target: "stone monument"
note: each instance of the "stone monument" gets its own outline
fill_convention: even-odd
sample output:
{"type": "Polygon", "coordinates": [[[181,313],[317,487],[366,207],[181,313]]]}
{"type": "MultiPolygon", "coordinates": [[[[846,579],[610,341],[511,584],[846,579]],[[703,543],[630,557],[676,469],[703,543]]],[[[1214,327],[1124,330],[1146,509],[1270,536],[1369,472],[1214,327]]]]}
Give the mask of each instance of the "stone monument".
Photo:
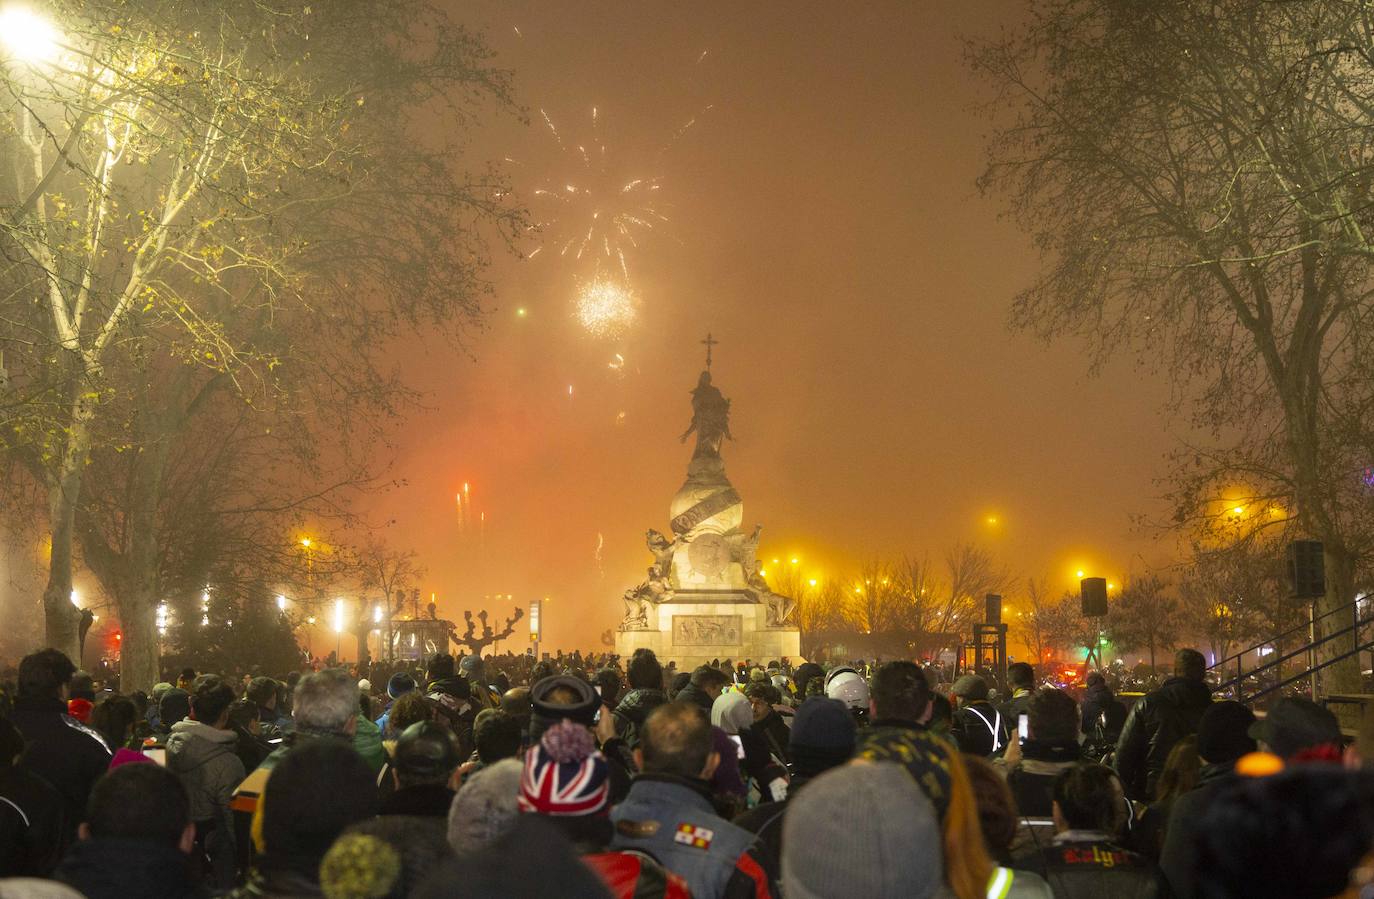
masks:
{"type": "Polygon", "coordinates": [[[721,453],[722,442],[732,438],[729,426],[730,402],[711,381],[712,349],[717,342],[708,333],[706,364],[692,393],[693,418],[681,442],[695,434],[695,448],[687,469],[687,478],[670,503],[670,536],[650,528],[645,541],[653,559],[644,582],[625,591],[626,614],[615,636],[616,651],[624,658],[640,647],[652,648],[664,664],[674,660],[680,672],[715,659],[752,660],[760,663],[784,657],[800,660],[800,632],[792,621],[795,602],[770,590],[756,556],[762,525],[745,532],[742,499],[728,479],[721,453]]]}

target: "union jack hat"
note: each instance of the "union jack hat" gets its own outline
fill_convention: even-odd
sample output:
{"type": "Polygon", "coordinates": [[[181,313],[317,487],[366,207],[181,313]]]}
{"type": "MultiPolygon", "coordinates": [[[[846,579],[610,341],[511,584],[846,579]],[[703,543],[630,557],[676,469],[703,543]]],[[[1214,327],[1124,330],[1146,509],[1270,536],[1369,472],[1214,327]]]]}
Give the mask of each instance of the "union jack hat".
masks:
{"type": "Polygon", "coordinates": [[[584,726],[565,719],[546,730],[538,744],[530,749],[526,756],[518,804],[521,811],[556,816],[578,816],[605,813],[609,797],[608,765],[606,759],[596,748],[592,733],[584,726]]]}

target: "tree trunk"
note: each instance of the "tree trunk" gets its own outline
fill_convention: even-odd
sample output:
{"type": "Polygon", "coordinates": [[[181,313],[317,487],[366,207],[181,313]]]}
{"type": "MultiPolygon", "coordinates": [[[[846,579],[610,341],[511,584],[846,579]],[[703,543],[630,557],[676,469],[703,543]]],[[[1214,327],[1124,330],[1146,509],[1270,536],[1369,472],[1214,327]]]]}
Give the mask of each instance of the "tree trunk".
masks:
{"type": "MultiPolygon", "coordinates": [[[[1327,616],[1317,622],[1316,637],[1320,639],[1355,624],[1357,612],[1354,603],[1355,559],[1343,545],[1326,542],[1324,557],[1326,594],[1316,600],[1316,615],[1327,616]],[[1325,614],[1345,606],[1350,607],[1341,612],[1325,614]]],[[[1335,692],[1352,693],[1361,692],[1361,674],[1358,656],[1353,654],[1346,658],[1332,663],[1320,671],[1318,683],[1323,694],[1335,692]]],[[[1332,639],[1318,647],[1318,664],[1352,651],[1356,645],[1356,634],[1353,630],[1343,635],[1332,639]]]]}
{"type": "MultiPolygon", "coordinates": [[[[72,403],[72,418],[57,475],[49,483],[49,524],[51,545],[48,578],[43,595],[46,644],[64,653],[80,667],[79,626],[80,616],[72,602],[73,556],[76,508],[79,500],[83,473],[89,447],[89,403],[79,396],[72,403]]],[[[80,378],[76,390],[80,392],[80,378]]]]}

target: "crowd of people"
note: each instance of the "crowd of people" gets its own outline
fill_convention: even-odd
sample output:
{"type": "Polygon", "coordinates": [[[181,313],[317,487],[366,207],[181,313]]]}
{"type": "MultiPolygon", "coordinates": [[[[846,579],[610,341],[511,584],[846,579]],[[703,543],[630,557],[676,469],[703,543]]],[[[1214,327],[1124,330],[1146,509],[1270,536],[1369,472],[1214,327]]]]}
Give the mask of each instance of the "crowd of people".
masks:
{"type": "Polygon", "coordinates": [[[1030,664],[1011,665],[1004,685],[972,673],[954,679],[910,661],[832,666],[724,660],[679,672],[643,649],[624,661],[611,656],[535,661],[435,654],[420,671],[398,666],[381,683],[340,668],[286,675],[227,678],[186,668],[148,693],[120,694],[93,680],[56,649],[24,657],[0,713],[0,897],[364,897],[535,896],[1039,899],[1094,897],[1358,897],[1374,889],[1374,722],[1348,746],[1333,714],[1306,699],[1284,698],[1263,715],[1211,695],[1198,652],[1178,652],[1173,677],[1126,709],[1099,673],[1079,696],[1038,682],[1030,664]]]}

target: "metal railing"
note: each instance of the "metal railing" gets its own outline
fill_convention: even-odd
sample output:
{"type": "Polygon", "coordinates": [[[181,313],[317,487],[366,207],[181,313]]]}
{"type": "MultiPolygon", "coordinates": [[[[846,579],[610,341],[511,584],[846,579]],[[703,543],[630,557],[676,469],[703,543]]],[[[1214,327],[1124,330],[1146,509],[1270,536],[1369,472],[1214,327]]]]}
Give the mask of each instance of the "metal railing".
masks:
{"type": "Polygon", "coordinates": [[[1284,688],[1305,678],[1311,678],[1311,690],[1316,693],[1316,673],[1365,651],[1374,650],[1374,640],[1368,639],[1361,643],[1359,629],[1374,622],[1374,617],[1358,618],[1350,624],[1320,638],[1315,639],[1247,671],[1242,668],[1241,659],[1247,653],[1280,640],[1306,627],[1311,634],[1316,622],[1334,614],[1347,611],[1356,606],[1357,601],[1311,618],[1307,624],[1271,638],[1213,665],[1209,670],[1217,670],[1234,660],[1236,667],[1236,676],[1217,685],[1214,692],[1222,693],[1231,688],[1237,701],[1250,702],[1284,688]],[[1271,669],[1279,669],[1284,662],[1303,655],[1309,656],[1308,665],[1301,671],[1246,695],[1244,688],[1245,681],[1271,669]],[[1354,647],[1318,664],[1315,655],[1317,648],[1347,635],[1353,635],[1354,647]]]}

